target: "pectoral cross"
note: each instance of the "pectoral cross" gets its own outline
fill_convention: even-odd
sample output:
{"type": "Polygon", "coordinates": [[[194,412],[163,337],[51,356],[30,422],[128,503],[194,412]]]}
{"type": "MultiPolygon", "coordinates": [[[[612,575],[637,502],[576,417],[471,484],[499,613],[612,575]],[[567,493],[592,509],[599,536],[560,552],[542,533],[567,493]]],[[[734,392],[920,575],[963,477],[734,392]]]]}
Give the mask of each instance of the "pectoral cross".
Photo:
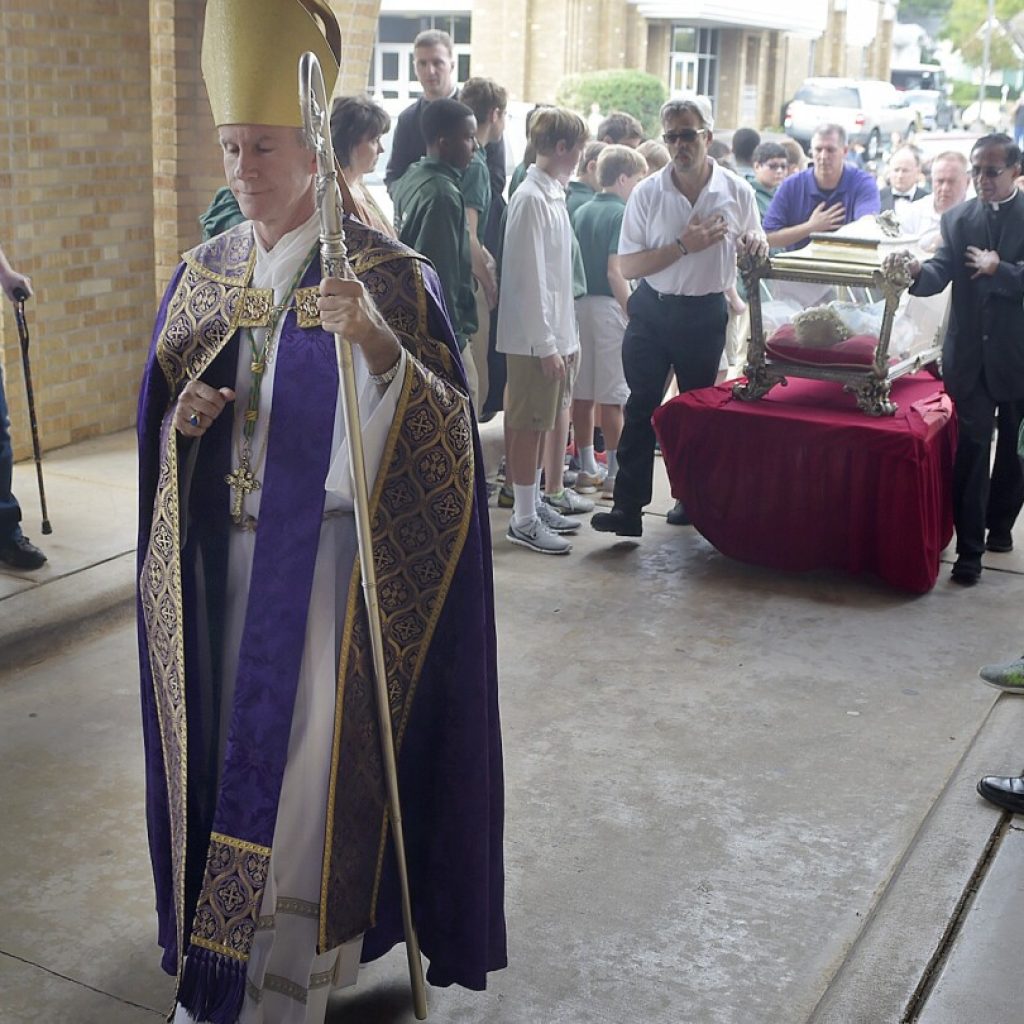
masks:
{"type": "Polygon", "coordinates": [[[232,520],[237,525],[242,523],[242,514],[243,504],[246,496],[261,488],[261,484],[250,467],[248,454],[243,454],[239,466],[231,473],[227,474],[224,479],[234,491],[231,513],[232,520]]]}

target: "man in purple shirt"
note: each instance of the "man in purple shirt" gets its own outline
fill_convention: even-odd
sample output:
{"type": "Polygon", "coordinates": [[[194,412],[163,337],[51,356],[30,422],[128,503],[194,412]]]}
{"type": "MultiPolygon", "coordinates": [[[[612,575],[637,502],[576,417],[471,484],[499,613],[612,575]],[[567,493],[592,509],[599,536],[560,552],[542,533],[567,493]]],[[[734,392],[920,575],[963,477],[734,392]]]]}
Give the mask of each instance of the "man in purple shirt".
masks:
{"type": "Polygon", "coordinates": [[[880,196],[876,181],[870,174],[845,162],[848,149],[845,130],[840,125],[824,124],[816,130],[811,141],[812,166],[783,180],[764,215],[763,224],[770,248],[793,250],[806,245],[812,233],[830,232],[867,214],[877,214],[880,210],[880,196]]]}

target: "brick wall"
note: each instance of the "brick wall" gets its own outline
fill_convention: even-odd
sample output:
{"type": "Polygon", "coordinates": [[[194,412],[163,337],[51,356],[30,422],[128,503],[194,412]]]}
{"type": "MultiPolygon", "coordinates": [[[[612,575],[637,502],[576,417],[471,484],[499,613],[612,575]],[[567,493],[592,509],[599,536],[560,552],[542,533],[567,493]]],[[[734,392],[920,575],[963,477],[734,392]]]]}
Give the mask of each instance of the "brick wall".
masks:
{"type": "MultiPolygon", "coordinates": [[[[14,267],[32,277],[36,297],[27,304],[35,396],[42,443],[47,449],[131,425],[140,368],[152,315],[152,205],[149,106],[149,32],[146,0],[5,0],[0,33],[0,183],[6,201],[0,207],[0,239],[14,267]]],[[[0,358],[5,372],[17,457],[31,452],[17,333],[12,308],[5,300],[0,328],[0,358]]]]}
{"type": "MultiPolygon", "coordinates": [[[[15,268],[32,276],[36,297],[27,304],[35,400],[44,450],[133,425],[138,383],[149,342],[156,302],[182,252],[201,238],[197,219],[224,178],[200,69],[203,0],[4,0],[0,29],[0,230],[0,241],[15,268]]],[[[343,72],[337,92],[355,92],[365,87],[380,0],[332,0],[343,32],[343,72]]],[[[17,459],[31,455],[31,446],[18,337],[11,304],[0,302],[0,364],[5,375],[17,459]]]]}

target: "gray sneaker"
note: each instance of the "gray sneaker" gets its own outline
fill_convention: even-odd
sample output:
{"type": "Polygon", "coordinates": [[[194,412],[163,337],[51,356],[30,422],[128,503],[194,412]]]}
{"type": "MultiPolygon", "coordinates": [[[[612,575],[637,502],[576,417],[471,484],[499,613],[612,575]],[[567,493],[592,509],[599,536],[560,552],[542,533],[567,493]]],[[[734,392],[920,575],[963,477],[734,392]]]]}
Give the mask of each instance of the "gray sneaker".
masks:
{"type": "Polygon", "coordinates": [[[572,488],[566,487],[560,495],[544,495],[542,501],[553,508],[562,515],[585,514],[594,511],[594,504],[593,500],[583,497],[572,488]]]}
{"type": "Polygon", "coordinates": [[[979,672],[981,679],[989,685],[1008,693],[1024,693],[1024,656],[1005,663],[982,666],[979,672]]]}
{"type": "Polygon", "coordinates": [[[535,518],[518,527],[510,520],[505,539],[515,544],[529,548],[540,553],[558,555],[564,555],[569,553],[572,547],[571,543],[563,537],[554,533],[541,523],[539,519],[535,518]]]}
{"type": "Polygon", "coordinates": [[[536,507],[536,514],[541,523],[552,532],[558,534],[572,533],[578,529],[580,525],[579,521],[562,516],[551,504],[542,500],[536,507]]]}

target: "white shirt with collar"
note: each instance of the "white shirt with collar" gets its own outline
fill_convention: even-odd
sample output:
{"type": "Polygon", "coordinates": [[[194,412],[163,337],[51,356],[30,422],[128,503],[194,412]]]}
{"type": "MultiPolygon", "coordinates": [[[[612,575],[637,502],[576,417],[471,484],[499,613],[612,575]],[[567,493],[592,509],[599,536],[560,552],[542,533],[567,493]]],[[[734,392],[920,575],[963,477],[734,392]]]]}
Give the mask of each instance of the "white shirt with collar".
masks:
{"type": "Polygon", "coordinates": [[[660,293],[694,296],[721,293],[736,282],[736,241],[744,233],[754,233],[764,238],[753,188],[738,176],[725,170],[709,159],[711,176],[693,205],[674,185],[671,162],[661,171],[643,180],[634,190],[629,198],[623,220],[618,250],[620,255],[628,255],[675,243],[680,238],[694,215],[705,221],[716,215],[724,216],[728,224],[728,234],[722,241],[700,251],[683,255],[668,267],[643,279],[660,293]]]}
{"type": "Polygon", "coordinates": [[[931,242],[931,237],[938,232],[941,216],[935,209],[935,196],[930,193],[920,199],[909,203],[901,203],[894,211],[904,234],[918,236],[922,247],[927,247],[926,242],[931,242]]]}
{"type": "Polygon", "coordinates": [[[565,190],[558,180],[533,165],[509,202],[503,251],[496,347],[498,351],[508,354],[544,357],[556,354],[566,356],[579,349],[573,293],[572,262],[572,231],[566,205],[565,190]]]}

